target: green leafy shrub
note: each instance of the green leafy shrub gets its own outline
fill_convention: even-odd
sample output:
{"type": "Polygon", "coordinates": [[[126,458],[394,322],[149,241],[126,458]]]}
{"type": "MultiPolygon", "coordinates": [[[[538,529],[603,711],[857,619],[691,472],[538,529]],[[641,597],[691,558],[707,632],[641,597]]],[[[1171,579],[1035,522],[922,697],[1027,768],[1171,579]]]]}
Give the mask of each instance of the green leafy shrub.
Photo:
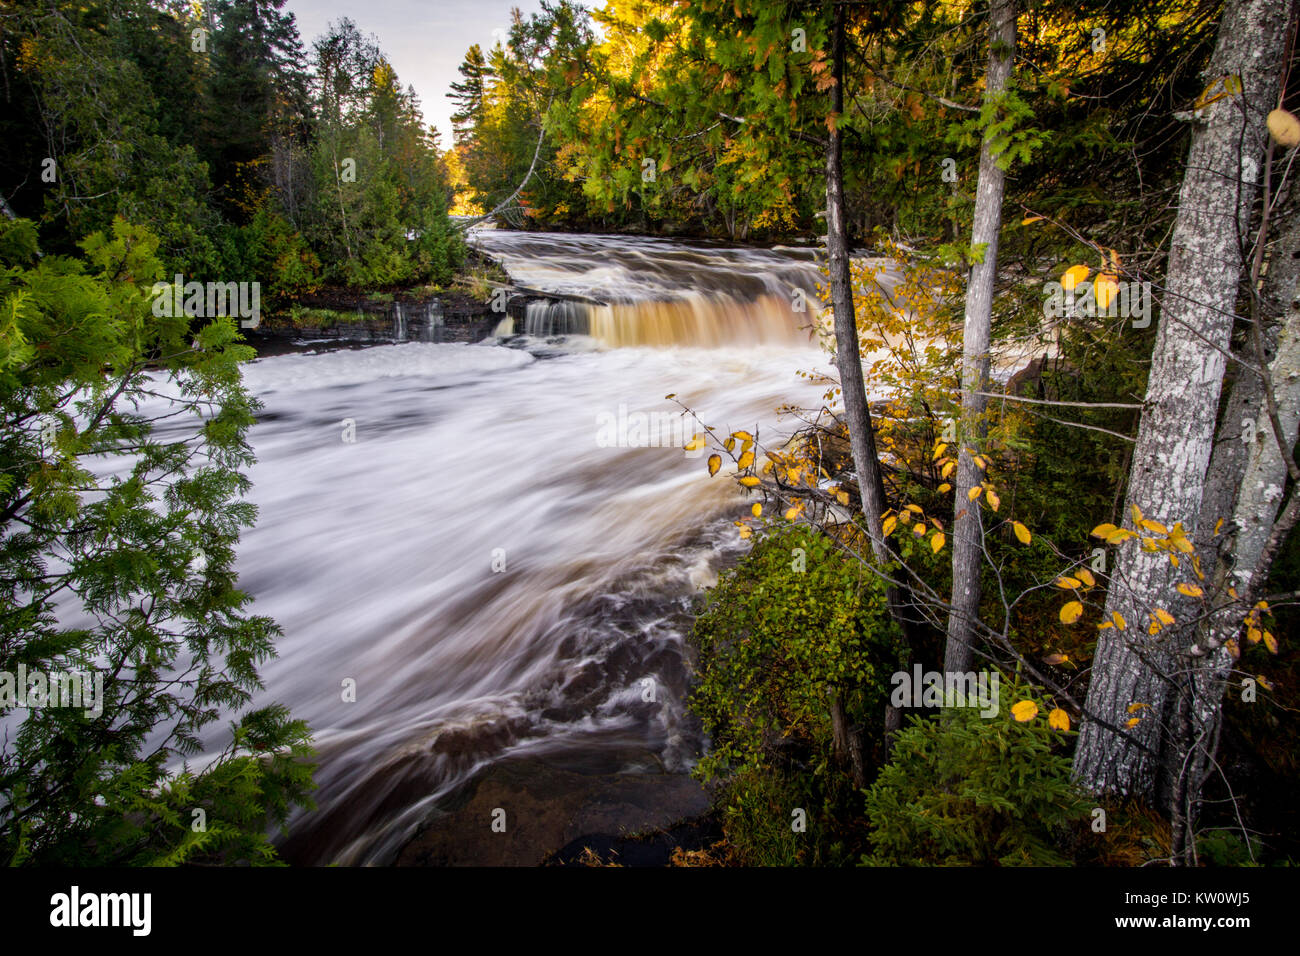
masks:
{"type": "Polygon", "coordinates": [[[862,860],[869,865],[1059,865],[1069,862],[1059,849],[1070,827],[1087,822],[1091,805],[1076,792],[1070,778],[1070,759],[1062,754],[1063,733],[1050,728],[1042,716],[1021,723],[1012,718],[1009,700],[1034,699],[1024,688],[1002,682],[1000,714],[986,720],[974,709],[950,709],[934,719],[915,718],[895,737],[891,757],[866,795],[872,852],[862,860]]]}
{"type": "Polygon", "coordinates": [[[825,536],[802,526],[787,526],[763,534],[739,565],[723,574],[693,630],[699,657],[691,707],[701,718],[712,745],[696,772],[706,779],[723,778],[718,807],[730,842],[744,861],[757,864],[846,862],[860,842],[859,795],[834,754],[830,708],[833,695],[842,700],[848,724],[864,727],[864,755],[869,763],[883,758],[883,721],[890,675],[905,660],[905,651],[889,614],[883,589],[868,569],[825,536]],[[797,807],[807,812],[807,833],[793,832],[791,814],[797,807]]]}

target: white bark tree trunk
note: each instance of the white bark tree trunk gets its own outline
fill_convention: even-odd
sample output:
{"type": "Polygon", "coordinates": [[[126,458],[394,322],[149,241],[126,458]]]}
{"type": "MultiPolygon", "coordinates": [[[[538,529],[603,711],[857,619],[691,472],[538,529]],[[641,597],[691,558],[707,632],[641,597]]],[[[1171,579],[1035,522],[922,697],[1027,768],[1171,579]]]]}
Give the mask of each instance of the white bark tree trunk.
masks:
{"type": "MultiPolygon", "coordinates": [[[[1169,528],[1180,522],[1190,535],[1197,529],[1249,226],[1266,139],[1265,117],[1275,101],[1289,7],[1287,0],[1228,0],[1206,80],[1208,85],[1239,77],[1241,93],[1231,81],[1221,96],[1198,110],[1166,274],[1166,288],[1143,414],[1130,472],[1125,524],[1133,527],[1132,505],[1169,528]]],[[[1182,624],[1198,612],[1194,599],[1180,596],[1174,586],[1192,577],[1189,567],[1174,568],[1165,552],[1145,550],[1132,539],[1121,546],[1109,584],[1106,611],[1122,614],[1128,626],[1101,631],[1093,663],[1086,710],[1112,727],[1125,727],[1131,704],[1142,704],[1137,725],[1121,734],[1090,718],[1082,724],[1074,759],[1075,778],[1090,790],[1156,798],[1159,766],[1167,757],[1174,682],[1187,675],[1192,638],[1182,624]],[[1148,634],[1149,615],[1160,607],[1181,623],[1148,634]]]]}
{"type": "MultiPolygon", "coordinates": [[[[983,528],[980,502],[968,500],[969,489],[980,486],[984,474],[974,461],[970,448],[981,444],[987,431],[986,412],[990,356],[991,318],[1005,177],[987,138],[982,143],[972,231],[972,246],[985,245],[983,259],[971,269],[966,295],[963,340],[962,400],[953,531],[953,575],[944,668],[949,673],[970,671],[974,660],[975,626],[978,620],[983,528]]],[[[992,0],[988,33],[990,44],[985,99],[997,98],[1005,89],[1012,70],[1016,27],[1015,0],[992,0]]]]}

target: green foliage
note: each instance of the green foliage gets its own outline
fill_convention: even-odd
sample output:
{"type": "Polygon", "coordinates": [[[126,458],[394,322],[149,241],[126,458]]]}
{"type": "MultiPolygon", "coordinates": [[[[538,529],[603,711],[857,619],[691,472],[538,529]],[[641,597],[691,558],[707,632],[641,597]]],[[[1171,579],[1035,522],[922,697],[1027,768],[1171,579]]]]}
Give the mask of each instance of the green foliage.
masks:
{"type": "Polygon", "coordinates": [[[711,752],[701,761],[700,771],[706,778],[732,768],[761,769],[779,764],[792,746],[803,748],[819,768],[831,757],[828,697],[833,691],[845,694],[851,716],[874,723],[883,717],[889,677],[906,655],[888,612],[879,579],[823,535],[795,526],[778,528],[762,536],[742,564],[724,573],[695,625],[694,639],[699,649],[698,682],[691,695],[691,707],[701,717],[711,740],[711,752]]]}
{"type": "Polygon", "coordinates": [[[985,720],[976,709],[950,709],[934,719],[914,717],[894,739],[891,757],[866,795],[866,813],[872,827],[870,837],[872,852],[862,859],[868,865],[1060,865],[1069,862],[1059,849],[1068,828],[1087,820],[1090,805],[1072,787],[1069,758],[1061,754],[1062,733],[1049,728],[1041,717],[1022,723],[1010,716],[1011,702],[1035,698],[1028,688],[1003,681],[1000,690],[999,716],[985,720]]]}
{"type": "Polygon", "coordinates": [[[265,862],[273,856],[265,827],[284,823],[293,806],[310,806],[311,772],[307,727],[274,705],[246,712],[234,723],[228,746],[197,770],[178,766],[180,760],[203,752],[218,714],[245,708],[260,685],[258,665],[274,654],[275,622],[245,613],[251,598],[239,589],[233,567],[239,533],[255,519],[244,471],[254,460],[245,436],[258,404],[243,388],[239,363],[253,356],[228,316],[192,330],[187,317],[153,316],[151,285],[162,273],[156,237],[118,218],[109,234],[96,233],[83,242],[84,259],[49,255],[35,262],[30,222],[0,222],[0,418],[0,648],[0,672],[83,672],[103,679],[98,707],[40,707],[9,715],[13,731],[0,755],[0,856],[13,863],[95,865],[153,862],[265,862]],[[166,410],[173,427],[155,432],[156,414],[143,406],[159,393],[174,395],[166,410]],[[207,812],[207,833],[192,828],[193,809],[207,812]]]}

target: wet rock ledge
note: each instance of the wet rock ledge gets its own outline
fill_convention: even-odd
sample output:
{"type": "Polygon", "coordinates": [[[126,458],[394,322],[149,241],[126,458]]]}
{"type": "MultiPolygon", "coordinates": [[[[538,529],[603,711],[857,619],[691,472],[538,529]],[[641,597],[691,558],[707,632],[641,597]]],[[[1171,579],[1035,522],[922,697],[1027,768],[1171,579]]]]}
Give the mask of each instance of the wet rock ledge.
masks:
{"type": "Polygon", "coordinates": [[[663,865],[675,846],[693,849],[714,835],[699,823],[709,807],[709,796],[703,785],[682,773],[592,773],[558,767],[534,758],[513,758],[492,765],[450,799],[398,855],[397,866],[535,866],[579,862],[583,848],[589,846],[606,859],[624,857],[627,864],[663,865]],[[493,813],[498,808],[506,810],[506,832],[492,831],[493,813]]]}

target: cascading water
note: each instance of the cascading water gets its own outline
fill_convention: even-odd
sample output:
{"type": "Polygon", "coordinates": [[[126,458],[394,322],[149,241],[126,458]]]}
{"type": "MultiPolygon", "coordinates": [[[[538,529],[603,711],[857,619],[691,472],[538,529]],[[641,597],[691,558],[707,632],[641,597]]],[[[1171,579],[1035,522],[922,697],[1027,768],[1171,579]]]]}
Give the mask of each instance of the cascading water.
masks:
{"type": "Polygon", "coordinates": [[[695,425],[664,395],[670,392],[720,429],[759,428],[765,440],[796,427],[774,411],[786,402],[820,405],[822,388],[795,374],[830,365],[799,324],[813,319],[817,270],[808,251],[743,250],[642,239],[480,234],[520,285],[599,299],[525,317],[534,335],[565,334],[584,320],[592,337],[541,350],[423,342],[267,358],[246,367],[247,383],[266,405],[251,435],[259,460],[251,475],[260,519],[239,546],[241,585],[285,630],[256,703],[281,702],[311,725],[319,752],[317,811],[297,815],[282,849],[295,862],[389,863],[438,801],[492,762],[519,755],[686,771],[701,745],[684,708],[690,605],[727,555],[742,548],[731,521],[745,507],[733,482],[707,477],[702,456],[682,451],[695,425]],[[633,439],[601,428],[637,417],[675,426],[633,439]],[[647,677],[659,688],[654,704],[642,700],[647,677]],[[795,290],[804,290],[807,312],[794,310],[795,290]]]}
{"type": "Polygon", "coordinates": [[[804,344],[813,336],[819,313],[817,289],[820,277],[813,249],[743,249],[703,243],[687,244],[658,238],[512,233],[485,229],[474,236],[475,244],[499,260],[520,286],[581,298],[528,302],[523,322],[502,329],[534,336],[589,335],[604,345],[619,347],[641,345],[718,347],[742,344],[804,344]]]}

